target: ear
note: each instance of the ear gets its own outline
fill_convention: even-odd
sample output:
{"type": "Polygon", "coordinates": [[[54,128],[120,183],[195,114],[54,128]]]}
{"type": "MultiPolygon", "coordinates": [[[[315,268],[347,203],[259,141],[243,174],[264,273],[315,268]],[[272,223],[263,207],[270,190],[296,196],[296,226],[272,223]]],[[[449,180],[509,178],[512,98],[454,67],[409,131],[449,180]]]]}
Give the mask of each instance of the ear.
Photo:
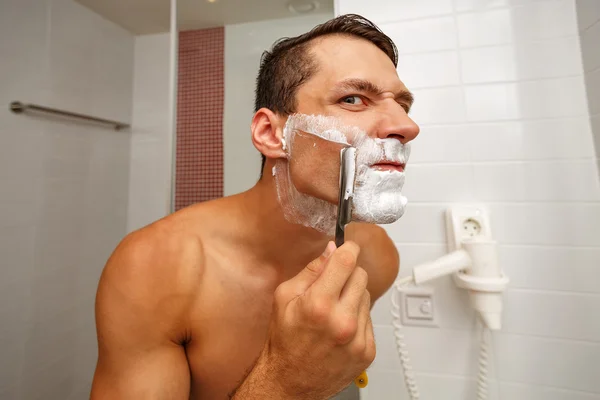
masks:
{"type": "Polygon", "coordinates": [[[282,142],[283,132],[281,126],[283,122],[283,117],[275,114],[270,110],[266,108],[262,108],[257,111],[253,117],[251,125],[252,141],[257,150],[268,158],[285,158],[286,154],[283,148],[283,140],[282,142]]]}

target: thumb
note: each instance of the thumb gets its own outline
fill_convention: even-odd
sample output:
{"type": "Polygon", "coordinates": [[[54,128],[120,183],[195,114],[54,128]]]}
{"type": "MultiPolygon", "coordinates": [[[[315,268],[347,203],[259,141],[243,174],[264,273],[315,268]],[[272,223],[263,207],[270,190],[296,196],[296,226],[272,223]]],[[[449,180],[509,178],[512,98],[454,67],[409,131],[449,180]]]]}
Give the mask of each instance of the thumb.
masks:
{"type": "Polygon", "coordinates": [[[293,290],[295,295],[298,296],[307,291],[310,286],[314,283],[321,274],[327,261],[336,248],[335,243],[330,241],[324,251],[319,257],[312,261],[293,278],[291,280],[293,283],[293,290]]]}

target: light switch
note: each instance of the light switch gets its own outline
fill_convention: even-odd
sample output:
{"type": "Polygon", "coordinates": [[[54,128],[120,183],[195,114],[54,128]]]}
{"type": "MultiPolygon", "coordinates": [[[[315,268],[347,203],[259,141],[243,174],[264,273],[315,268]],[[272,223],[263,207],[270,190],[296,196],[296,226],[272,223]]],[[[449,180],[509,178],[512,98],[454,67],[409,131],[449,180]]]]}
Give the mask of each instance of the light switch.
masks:
{"type": "Polygon", "coordinates": [[[411,295],[406,295],[406,311],[408,318],[413,319],[424,319],[433,320],[433,307],[432,303],[431,298],[427,296],[411,295]]]}
{"type": "Polygon", "coordinates": [[[434,292],[433,288],[427,287],[408,287],[400,289],[399,295],[399,301],[401,312],[401,320],[403,325],[408,326],[426,326],[437,327],[438,323],[435,311],[434,292]]]}

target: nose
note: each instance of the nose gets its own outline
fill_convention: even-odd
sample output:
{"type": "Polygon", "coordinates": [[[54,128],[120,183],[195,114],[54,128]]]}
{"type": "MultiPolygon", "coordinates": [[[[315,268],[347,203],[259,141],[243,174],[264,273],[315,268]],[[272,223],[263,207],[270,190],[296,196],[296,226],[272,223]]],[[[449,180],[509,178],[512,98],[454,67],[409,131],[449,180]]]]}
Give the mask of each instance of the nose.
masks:
{"type": "Polygon", "coordinates": [[[388,107],[380,114],[381,118],[377,136],[380,138],[396,138],[405,144],[415,139],[418,135],[420,131],[419,127],[408,115],[405,109],[395,101],[391,99],[389,99],[388,107]]]}

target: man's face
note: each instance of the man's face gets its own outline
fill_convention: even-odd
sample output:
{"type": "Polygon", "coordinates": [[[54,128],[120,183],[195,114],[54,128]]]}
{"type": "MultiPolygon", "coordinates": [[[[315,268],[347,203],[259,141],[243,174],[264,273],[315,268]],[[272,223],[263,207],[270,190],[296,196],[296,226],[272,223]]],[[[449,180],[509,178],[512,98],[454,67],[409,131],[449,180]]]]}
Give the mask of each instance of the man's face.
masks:
{"type": "Polygon", "coordinates": [[[330,35],[316,40],[310,49],[318,66],[317,72],[305,83],[297,91],[297,112],[301,114],[313,114],[340,117],[346,124],[360,127],[372,137],[385,138],[392,136],[405,143],[413,139],[419,133],[419,127],[406,115],[412,104],[410,93],[399,78],[393,63],[385,53],[369,41],[344,35],[330,35]]]}
{"type": "MultiPolygon", "coordinates": [[[[403,152],[403,146],[418,135],[420,129],[407,115],[412,103],[412,97],[398,77],[394,64],[385,53],[369,41],[344,35],[331,35],[315,40],[310,49],[317,65],[317,72],[297,90],[296,101],[298,114],[320,115],[338,118],[345,125],[358,127],[370,137],[399,152],[403,152]]],[[[292,180],[299,191],[332,202],[336,202],[339,183],[339,146],[315,144],[311,137],[295,138],[294,151],[290,163],[292,180]]],[[[380,187],[385,186],[388,192],[393,191],[399,196],[404,177],[403,173],[404,167],[397,157],[386,157],[368,166],[369,179],[373,178],[380,187]],[[394,175],[397,183],[391,184],[388,175],[394,175]]],[[[386,200],[397,201],[397,197],[386,200]]]]}

